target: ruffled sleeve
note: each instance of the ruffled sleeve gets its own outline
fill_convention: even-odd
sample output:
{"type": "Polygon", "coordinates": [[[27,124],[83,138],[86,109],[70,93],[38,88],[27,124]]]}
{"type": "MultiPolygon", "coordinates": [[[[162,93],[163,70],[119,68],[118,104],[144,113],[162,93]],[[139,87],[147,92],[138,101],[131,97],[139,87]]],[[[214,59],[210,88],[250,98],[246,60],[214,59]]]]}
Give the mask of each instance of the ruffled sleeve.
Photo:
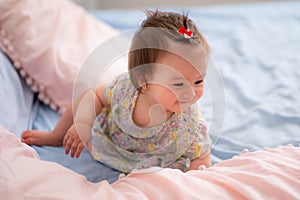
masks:
{"type": "Polygon", "coordinates": [[[117,76],[105,86],[104,93],[105,100],[106,100],[109,105],[111,105],[113,93],[113,89],[118,85],[118,83],[122,81],[128,77],[128,73],[126,72],[117,76]]]}

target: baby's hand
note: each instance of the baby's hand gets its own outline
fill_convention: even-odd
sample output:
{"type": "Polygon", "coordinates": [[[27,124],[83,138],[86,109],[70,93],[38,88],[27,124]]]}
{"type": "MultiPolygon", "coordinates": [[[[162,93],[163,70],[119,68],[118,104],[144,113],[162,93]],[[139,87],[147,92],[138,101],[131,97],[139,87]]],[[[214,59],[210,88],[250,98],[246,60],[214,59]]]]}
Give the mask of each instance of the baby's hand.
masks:
{"type": "Polygon", "coordinates": [[[90,134],[90,129],[87,125],[83,124],[79,124],[75,126],[75,124],[73,124],[68,131],[65,136],[63,141],[63,145],[65,149],[65,153],[69,155],[69,151],[71,157],[79,158],[80,155],[84,147],[83,138],[81,137],[79,136],[84,136],[86,134],[90,134]]]}

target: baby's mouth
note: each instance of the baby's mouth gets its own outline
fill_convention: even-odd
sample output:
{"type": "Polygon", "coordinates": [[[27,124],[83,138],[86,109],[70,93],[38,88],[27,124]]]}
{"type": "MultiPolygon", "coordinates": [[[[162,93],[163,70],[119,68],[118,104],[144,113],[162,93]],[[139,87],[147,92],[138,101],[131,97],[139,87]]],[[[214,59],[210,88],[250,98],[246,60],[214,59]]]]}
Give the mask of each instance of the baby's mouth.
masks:
{"type": "Polygon", "coordinates": [[[178,101],[178,102],[180,105],[185,107],[190,105],[193,103],[190,101],[178,101]]]}
{"type": "Polygon", "coordinates": [[[178,103],[183,104],[192,104],[193,102],[193,100],[184,99],[180,99],[179,98],[178,103]]]}
{"type": "Polygon", "coordinates": [[[186,104],[190,102],[187,101],[179,101],[180,104],[186,104]]]}

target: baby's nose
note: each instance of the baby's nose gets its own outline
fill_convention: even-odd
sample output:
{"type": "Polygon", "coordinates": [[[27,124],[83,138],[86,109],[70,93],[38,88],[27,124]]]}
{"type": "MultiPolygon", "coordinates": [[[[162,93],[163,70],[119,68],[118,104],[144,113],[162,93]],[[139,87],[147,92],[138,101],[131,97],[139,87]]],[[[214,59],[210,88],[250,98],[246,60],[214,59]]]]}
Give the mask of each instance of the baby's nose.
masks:
{"type": "Polygon", "coordinates": [[[195,90],[191,87],[189,87],[182,96],[183,100],[188,101],[189,101],[189,102],[194,100],[196,96],[196,94],[195,90]]]}

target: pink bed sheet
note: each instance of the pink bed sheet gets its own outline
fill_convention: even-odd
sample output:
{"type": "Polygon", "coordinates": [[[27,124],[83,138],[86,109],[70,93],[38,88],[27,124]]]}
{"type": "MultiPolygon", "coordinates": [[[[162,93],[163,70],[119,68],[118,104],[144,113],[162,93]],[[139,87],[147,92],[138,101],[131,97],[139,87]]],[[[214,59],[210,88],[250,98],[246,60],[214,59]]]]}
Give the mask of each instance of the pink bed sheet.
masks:
{"type": "Polygon", "coordinates": [[[22,199],[41,199],[45,200],[52,199],[115,199],[136,199],[140,200],[147,199],[223,199],[300,199],[300,147],[279,147],[275,149],[267,149],[250,153],[246,152],[229,160],[223,161],[208,169],[191,171],[184,173],[178,170],[170,169],[163,169],[155,167],[143,170],[135,171],[126,176],[122,177],[112,185],[105,181],[97,183],[88,182],[86,178],[58,164],[51,162],[41,161],[35,151],[30,147],[21,143],[17,137],[7,131],[4,127],[0,126],[0,195],[1,199],[9,200],[22,199]]]}

